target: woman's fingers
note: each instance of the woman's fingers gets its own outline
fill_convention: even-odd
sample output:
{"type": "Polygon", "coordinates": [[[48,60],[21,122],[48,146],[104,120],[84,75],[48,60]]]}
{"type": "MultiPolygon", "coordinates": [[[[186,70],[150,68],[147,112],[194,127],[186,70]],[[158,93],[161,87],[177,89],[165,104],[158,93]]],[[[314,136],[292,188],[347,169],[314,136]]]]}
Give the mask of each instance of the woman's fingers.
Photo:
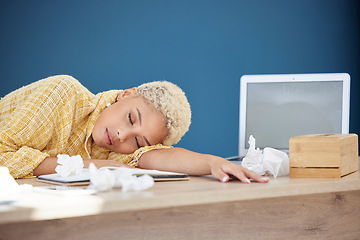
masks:
{"type": "Polygon", "coordinates": [[[228,175],[232,175],[240,180],[241,182],[246,183],[250,183],[250,179],[252,179],[255,181],[262,183],[266,183],[270,180],[269,179],[268,177],[264,177],[254,172],[236,164],[229,162],[221,165],[221,169],[224,174],[228,175]]]}
{"type": "Polygon", "coordinates": [[[269,178],[268,177],[264,177],[252,171],[245,168],[244,169],[244,170],[249,178],[250,178],[256,181],[261,183],[265,183],[269,182],[269,178]]]}
{"type": "Polygon", "coordinates": [[[220,166],[218,167],[216,167],[212,169],[212,175],[216,178],[220,180],[222,182],[228,182],[230,178],[229,175],[228,175],[222,170],[220,166]]]}

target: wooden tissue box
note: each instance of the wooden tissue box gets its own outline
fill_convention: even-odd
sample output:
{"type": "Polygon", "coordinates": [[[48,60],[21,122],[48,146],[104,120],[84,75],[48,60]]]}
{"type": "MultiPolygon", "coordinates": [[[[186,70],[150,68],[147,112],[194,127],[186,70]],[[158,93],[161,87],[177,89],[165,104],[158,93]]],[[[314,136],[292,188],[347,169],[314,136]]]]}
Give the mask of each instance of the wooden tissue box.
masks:
{"type": "Polygon", "coordinates": [[[339,178],[350,173],[357,171],[359,167],[358,146],[358,136],[355,134],[314,134],[310,135],[297,136],[290,138],[289,143],[290,176],[291,177],[298,177],[339,178]]]}

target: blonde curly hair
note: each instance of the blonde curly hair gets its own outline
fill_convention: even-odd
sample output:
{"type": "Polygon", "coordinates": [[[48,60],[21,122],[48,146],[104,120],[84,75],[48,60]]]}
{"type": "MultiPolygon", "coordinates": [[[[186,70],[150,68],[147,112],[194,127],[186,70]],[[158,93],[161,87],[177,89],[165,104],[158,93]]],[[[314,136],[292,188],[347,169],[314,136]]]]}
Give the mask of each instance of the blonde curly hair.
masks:
{"type": "Polygon", "coordinates": [[[165,145],[169,146],[178,143],[180,140],[189,129],[191,122],[191,110],[190,105],[184,93],[181,88],[174,84],[167,81],[155,81],[153,82],[145,83],[137,87],[136,91],[136,95],[142,97],[158,110],[162,112],[166,119],[166,125],[169,132],[163,143],[165,145]]]}

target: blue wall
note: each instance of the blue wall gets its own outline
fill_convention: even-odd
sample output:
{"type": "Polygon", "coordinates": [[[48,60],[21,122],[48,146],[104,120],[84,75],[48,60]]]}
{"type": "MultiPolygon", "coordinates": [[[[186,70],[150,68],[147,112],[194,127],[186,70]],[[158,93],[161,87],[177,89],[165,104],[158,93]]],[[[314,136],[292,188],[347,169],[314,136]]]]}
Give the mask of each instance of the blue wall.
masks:
{"type": "Polygon", "coordinates": [[[185,90],[192,106],[193,114],[193,122],[189,132],[178,145],[197,151],[216,154],[225,157],[237,154],[239,81],[242,74],[348,72],[352,76],[351,95],[351,116],[350,131],[360,134],[359,97],[360,87],[359,48],[360,36],[359,15],[360,9],[358,1],[342,0],[272,0],[239,0],[235,1],[223,0],[139,1],[135,0],[121,1],[48,1],[0,1],[0,75],[1,82],[0,97],[17,88],[50,75],[63,74],[72,75],[78,79],[94,93],[110,89],[136,86],[143,82],[164,79],[174,82],[185,90]]]}

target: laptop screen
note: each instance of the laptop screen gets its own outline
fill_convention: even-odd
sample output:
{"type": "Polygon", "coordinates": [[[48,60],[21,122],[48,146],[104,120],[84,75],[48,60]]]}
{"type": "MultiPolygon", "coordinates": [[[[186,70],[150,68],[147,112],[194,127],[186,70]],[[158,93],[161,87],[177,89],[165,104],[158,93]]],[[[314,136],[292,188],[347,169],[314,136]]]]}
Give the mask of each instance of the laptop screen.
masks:
{"type": "Polygon", "coordinates": [[[245,155],[244,151],[249,148],[248,140],[250,135],[253,135],[256,140],[256,147],[262,149],[266,147],[271,147],[288,152],[290,137],[308,134],[313,134],[348,133],[349,117],[349,86],[345,84],[343,78],[336,77],[331,74],[323,74],[328,75],[328,79],[320,74],[300,74],[298,75],[265,75],[254,75],[242,78],[242,90],[240,94],[244,94],[245,96],[240,97],[240,122],[239,155],[245,155]]]}

